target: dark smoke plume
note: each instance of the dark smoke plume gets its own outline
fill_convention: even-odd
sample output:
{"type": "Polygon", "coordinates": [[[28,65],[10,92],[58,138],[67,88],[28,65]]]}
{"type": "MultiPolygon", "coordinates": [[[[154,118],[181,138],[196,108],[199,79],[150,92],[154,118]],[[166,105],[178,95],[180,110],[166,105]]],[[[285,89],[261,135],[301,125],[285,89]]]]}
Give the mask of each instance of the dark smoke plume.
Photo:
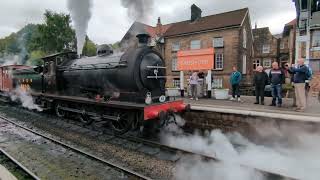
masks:
{"type": "Polygon", "coordinates": [[[136,21],[147,23],[149,22],[152,16],[154,1],[155,0],[121,0],[121,3],[124,8],[128,8],[127,9],[128,16],[131,20],[136,21]]]}

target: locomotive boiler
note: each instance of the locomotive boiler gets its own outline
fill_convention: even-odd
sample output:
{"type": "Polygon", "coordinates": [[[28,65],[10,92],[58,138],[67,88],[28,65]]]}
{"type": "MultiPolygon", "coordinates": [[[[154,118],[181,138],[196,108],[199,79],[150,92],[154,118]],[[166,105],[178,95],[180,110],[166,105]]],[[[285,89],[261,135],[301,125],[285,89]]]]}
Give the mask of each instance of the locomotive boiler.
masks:
{"type": "Polygon", "coordinates": [[[165,66],[164,61],[159,53],[148,47],[146,45],[148,41],[148,34],[138,34],[139,42],[139,47],[128,49],[126,52],[113,54],[112,49],[106,45],[98,48],[98,56],[65,61],[58,67],[58,79],[63,80],[58,82],[57,87],[60,93],[66,95],[89,97],[93,97],[97,96],[106,99],[115,99],[123,101],[136,102],[142,103],[146,101],[146,98],[151,98],[150,101],[154,102],[165,101],[165,66]]]}
{"type": "Polygon", "coordinates": [[[184,112],[190,107],[181,100],[170,101],[165,95],[166,71],[165,63],[160,54],[151,47],[147,46],[149,39],[149,35],[145,34],[136,35],[139,41],[138,48],[131,48],[121,53],[113,53],[113,50],[107,45],[98,47],[97,56],[93,57],[86,57],[78,58],[77,53],[71,52],[59,53],[42,58],[45,65],[25,71],[16,72],[14,79],[17,86],[25,86],[22,83],[27,81],[30,92],[33,97],[35,102],[45,110],[53,110],[58,117],[70,117],[78,119],[86,125],[94,123],[99,123],[103,127],[111,127],[115,134],[122,134],[134,129],[142,129],[148,125],[152,124],[161,127],[171,121],[175,114],[184,112]],[[30,80],[30,71],[32,71],[42,77],[38,80],[30,80]]]}

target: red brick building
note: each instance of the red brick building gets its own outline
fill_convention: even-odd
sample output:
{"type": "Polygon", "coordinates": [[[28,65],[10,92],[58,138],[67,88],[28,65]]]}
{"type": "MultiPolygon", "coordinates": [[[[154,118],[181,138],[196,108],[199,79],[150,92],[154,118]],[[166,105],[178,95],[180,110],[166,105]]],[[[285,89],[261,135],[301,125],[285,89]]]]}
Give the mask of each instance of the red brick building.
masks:
{"type": "Polygon", "coordinates": [[[295,44],[296,20],[293,20],[284,26],[284,29],[282,33],[277,35],[272,35],[268,27],[261,28],[257,28],[253,29],[254,43],[253,68],[254,70],[258,66],[262,66],[267,69],[271,67],[272,62],[278,62],[282,66],[287,63],[291,64],[295,62],[295,44]]]}
{"type": "MultiPolygon", "coordinates": [[[[180,22],[172,23],[168,29],[164,34],[164,38],[165,42],[164,47],[164,55],[168,69],[167,70],[168,79],[167,82],[167,86],[179,86],[180,77],[177,68],[177,53],[179,50],[202,49],[213,47],[215,50],[214,66],[212,70],[213,78],[214,78],[213,85],[214,87],[223,88],[230,88],[229,81],[229,77],[232,72],[232,66],[235,65],[244,76],[243,86],[251,84],[252,68],[251,69],[252,61],[251,59],[253,51],[253,37],[252,35],[250,17],[248,8],[202,17],[200,9],[195,8],[195,12],[191,12],[191,19],[180,22]]],[[[190,73],[185,71],[186,80],[190,73]]],[[[192,11],[194,11],[194,7],[191,7],[192,11]]]]}

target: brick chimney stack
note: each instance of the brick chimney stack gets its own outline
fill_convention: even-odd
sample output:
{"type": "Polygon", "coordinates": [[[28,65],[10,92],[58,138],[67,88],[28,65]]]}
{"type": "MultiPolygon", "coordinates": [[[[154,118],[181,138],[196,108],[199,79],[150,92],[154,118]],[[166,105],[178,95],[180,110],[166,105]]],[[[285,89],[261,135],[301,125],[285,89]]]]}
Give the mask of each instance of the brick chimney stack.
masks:
{"type": "Polygon", "coordinates": [[[156,28],[156,33],[158,37],[159,35],[159,37],[163,35],[162,32],[162,26],[161,19],[162,18],[158,17],[158,20],[156,28]]]}
{"type": "Polygon", "coordinates": [[[202,15],[202,10],[197,6],[194,4],[191,6],[191,22],[193,22],[201,18],[202,17],[201,13],[202,15]]]}

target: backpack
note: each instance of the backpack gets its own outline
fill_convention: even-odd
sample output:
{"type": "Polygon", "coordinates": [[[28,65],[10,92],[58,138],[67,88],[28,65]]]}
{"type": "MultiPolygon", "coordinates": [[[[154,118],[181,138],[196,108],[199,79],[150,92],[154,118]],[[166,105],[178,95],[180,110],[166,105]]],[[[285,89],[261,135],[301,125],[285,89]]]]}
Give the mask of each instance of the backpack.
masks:
{"type": "Polygon", "coordinates": [[[311,80],[313,75],[313,73],[312,69],[308,66],[307,68],[308,70],[306,74],[306,78],[307,80],[311,80]]]}

